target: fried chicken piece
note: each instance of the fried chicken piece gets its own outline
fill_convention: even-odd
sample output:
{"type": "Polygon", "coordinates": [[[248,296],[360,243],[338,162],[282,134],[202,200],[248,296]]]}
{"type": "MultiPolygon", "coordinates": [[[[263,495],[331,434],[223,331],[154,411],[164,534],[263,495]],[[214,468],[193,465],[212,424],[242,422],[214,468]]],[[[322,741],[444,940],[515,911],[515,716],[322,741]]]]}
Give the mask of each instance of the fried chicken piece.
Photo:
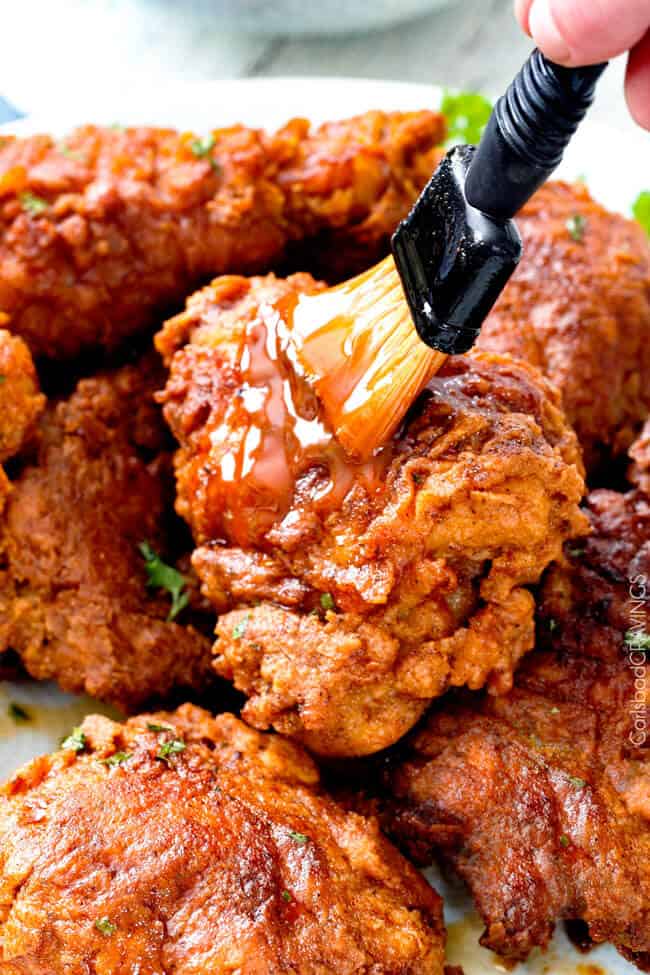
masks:
{"type": "MultiPolygon", "coordinates": [[[[1,463],[9,460],[30,442],[34,434],[37,421],[45,405],[45,398],[39,391],[38,380],[30,353],[23,340],[0,328],[0,532],[2,527],[2,515],[7,497],[12,488],[1,463]]],[[[0,680],[10,679],[16,675],[17,663],[16,659],[0,652],[0,680]]]]}
{"type": "Polygon", "coordinates": [[[537,366],[559,388],[568,420],[573,424],[583,449],[587,470],[594,469],[604,458],[626,452],[650,408],[650,248],[643,229],[635,222],[606,210],[594,201],[584,186],[550,181],[531,200],[516,218],[524,243],[525,257],[482,329],[478,346],[499,353],[508,352],[537,366]]]}
{"type": "Polygon", "coordinates": [[[592,535],[566,546],[567,564],[554,566],[546,575],[538,600],[538,646],[560,652],[616,660],[620,657],[626,631],[631,627],[631,590],[636,580],[646,576],[650,584],[650,496],[639,489],[622,493],[599,488],[588,495],[585,510],[589,518],[592,535]]]}
{"type": "Polygon", "coordinates": [[[25,338],[35,356],[67,358],[94,347],[110,348],[153,323],[157,310],[181,300],[199,283],[217,273],[262,270],[284,258],[291,246],[309,239],[329,275],[371,263],[382,254],[398,221],[405,216],[438,161],[445,135],[444,118],[436,112],[386,113],[379,111],[312,129],[305,119],[295,119],[273,135],[239,126],[216,130],[205,140],[170,130],[79,128],[62,143],[45,136],[0,141],[0,323],[25,338]]]}
{"type": "Polygon", "coordinates": [[[444,935],[439,897],[419,874],[381,835],[375,822],[344,811],[320,789],[317,768],[303,751],[279,737],[261,735],[227,713],[216,717],[187,704],[176,712],[141,716],[121,725],[96,715],[86,719],[77,738],[78,751],[65,750],[37,759],[17,773],[0,794],[0,968],[11,973],[143,975],[172,971],[177,975],[223,975],[234,972],[358,975],[443,975],[444,935]]]}
{"type": "Polygon", "coordinates": [[[192,559],[205,593],[220,613],[215,668],[249,698],[242,714],[257,728],[273,727],[326,756],[369,754],[398,740],[418,719],[432,699],[456,684],[507,692],[518,660],[534,645],[533,595],[524,587],[538,580],[547,563],[561,554],[562,541],[586,530],[578,505],[583,492],[578,446],[558,407],[557,396],[529,366],[483,353],[449,360],[412,409],[401,433],[366,465],[353,465],[320,423],[313,404],[280,355],[268,357],[284,304],[319,286],[305,274],[285,280],[224,277],[189,300],[187,311],[169,322],[157,341],[172,370],[164,395],[165,415],[181,445],[176,457],[178,511],[189,522],[199,547],[192,559]],[[283,404],[276,394],[293,386],[293,401],[283,404]]]}
{"type": "Polygon", "coordinates": [[[0,464],[14,456],[33,436],[37,420],[44,408],[45,400],[39,389],[38,379],[29,350],[21,339],[13,336],[6,330],[0,329],[0,464]]]}
{"type": "Polygon", "coordinates": [[[173,515],[171,462],[165,427],[152,395],[161,382],[161,368],[153,355],[137,364],[81,381],[69,399],[50,405],[40,424],[37,457],[25,465],[14,482],[6,506],[0,540],[0,649],[17,651],[29,673],[37,679],[56,679],[65,690],[86,693],[129,709],[176,686],[199,687],[210,678],[210,640],[187,621],[201,619],[187,610],[174,622],[168,621],[170,594],[148,588],[145,564],[137,546],[145,541],[165,559],[170,553],[169,532],[173,515]]]}
{"type": "Polygon", "coordinates": [[[551,568],[542,594],[538,640],[543,649],[528,656],[517,673],[514,690],[505,697],[468,696],[441,705],[394,758],[388,777],[388,829],[420,864],[436,855],[449,862],[467,883],[487,927],[481,943],[505,956],[523,960],[535,945],[547,945],[557,919],[582,919],[595,942],[609,941],[643,969],[650,971],[650,741],[648,734],[647,658],[650,647],[646,613],[650,579],[650,504],[639,492],[596,491],[591,494],[588,507],[593,533],[579,552],[571,545],[568,565],[551,568]]]}

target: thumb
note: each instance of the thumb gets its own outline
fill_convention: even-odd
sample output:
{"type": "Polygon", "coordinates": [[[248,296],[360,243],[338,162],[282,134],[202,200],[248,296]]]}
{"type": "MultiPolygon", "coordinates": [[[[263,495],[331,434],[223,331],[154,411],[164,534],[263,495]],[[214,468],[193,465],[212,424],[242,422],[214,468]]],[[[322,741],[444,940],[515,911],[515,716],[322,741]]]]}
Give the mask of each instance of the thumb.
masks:
{"type": "Polygon", "coordinates": [[[632,48],[644,35],[650,24],[650,6],[647,0],[532,0],[532,4],[518,3],[520,19],[525,19],[527,13],[527,25],[536,44],[551,61],[569,66],[595,63],[606,60],[632,48]]]}

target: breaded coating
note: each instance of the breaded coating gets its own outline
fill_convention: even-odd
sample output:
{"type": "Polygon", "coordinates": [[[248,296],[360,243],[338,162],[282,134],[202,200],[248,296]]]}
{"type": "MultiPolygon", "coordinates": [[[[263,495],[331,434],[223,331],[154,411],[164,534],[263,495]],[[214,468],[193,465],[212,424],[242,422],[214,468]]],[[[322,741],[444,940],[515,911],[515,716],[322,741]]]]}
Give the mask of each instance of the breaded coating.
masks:
{"type": "Polygon", "coordinates": [[[438,855],[450,863],[467,883],[487,927],[481,942],[504,956],[523,960],[535,945],[546,946],[559,919],[580,919],[587,924],[593,942],[609,941],[644,970],[650,970],[650,776],[647,606],[650,589],[650,505],[638,492],[625,495],[596,490],[588,501],[593,533],[580,551],[572,546],[568,565],[551,569],[543,592],[538,639],[542,649],[528,656],[516,676],[515,689],[505,697],[469,696],[442,704],[394,757],[388,777],[387,824],[392,833],[420,864],[438,855]]]}
{"type": "Polygon", "coordinates": [[[44,408],[46,398],[40,393],[37,375],[29,350],[22,340],[11,335],[8,331],[0,329],[0,464],[15,455],[33,436],[37,420],[44,408]]]}
{"type": "MultiPolygon", "coordinates": [[[[435,112],[389,113],[377,111],[313,129],[305,119],[295,119],[273,135],[239,126],[214,131],[204,139],[171,130],[81,127],[60,143],[47,136],[0,139],[0,324],[25,338],[35,356],[65,358],[94,347],[111,348],[153,323],[157,312],[183,300],[192,289],[217,273],[263,270],[287,257],[293,245],[309,241],[328,276],[366,266],[381,256],[398,221],[405,216],[438,161],[445,136],[444,118],[435,112]]],[[[301,246],[301,264],[308,252],[301,246]]]]}
{"type": "Polygon", "coordinates": [[[566,415],[575,428],[582,447],[588,471],[604,459],[626,451],[650,409],[650,246],[644,230],[635,222],[608,211],[594,201],[584,186],[552,181],[540,189],[516,218],[524,243],[524,259],[482,328],[478,346],[499,353],[508,352],[537,366],[560,390],[566,415]]]}
{"type": "Polygon", "coordinates": [[[566,546],[566,563],[553,566],[545,576],[538,598],[538,646],[561,652],[616,660],[621,654],[625,633],[632,625],[633,599],[631,593],[636,581],[647,575],[648,593],[650,597],[650,496],[639,489],[622,493],[598,488],[588,495],[585,510],[589,518],[592,535],[566,546]]]}
{"type": "Polygon", "coordinates": [[[628,474],[631,483],[640,488],[646,495],[650,496],[650,417],[645,423],[639,436],[630,449],[629,454],[632,462],[628,474]]]}
{"type": "Polygon", "coordinates": [[[165,415],[181,446],[176,456],[178,511],[189,523],[199,546],[192,559],[205,593],[220,613],[215,668],[249,698],[242,715],[257,728],[274,727],[323,755],[348,756],[371,753],[396,741],[418,720],[432,698],[456,684],[507,692],[516,663],[534,644],[534,603],[527,588],[560,553],[563,541],[586,530],[578,505],[583,492],[578,445],[558,406],[557,397],[537,372],[525,364],[483,353],[450,359],[412,408],[401,432],[367,465],[352,465],[329,435],[310,452],[319,421],[297,394],[283,406],[276,394],[298,380],[283,371],[288,365],[266,357],[272,341],[270,307],[277,316],[288,300],[318,287],[307,275],[287,279],[222,278],[189,300],[186,312],[169,322],[157,341],[172,370],[164,395],[165,415]],[[276,426],[286,408],[286,426],[276,426]]]}
{"type": "Polygon", "coordinates": [[[70,398],[50,405],[40,424],[37,454],[20,471],[12,485],[0,531],[0,650],[16,650],[29,673],[39,679],[55,679],[66,691],[85,692],[129,710],[177,685],[196,688],[209,680],[210,640],[190,623],[202,618],[185,609],[174,622],[168,622],[170,594],[147,586],[146,566],[137,546],[146,541],[163,558],[169,557],[173,491],[166,429],[152,395],[161,382],[161,366],[152,355],[139,363],[80,382],[70,398]]]}
{"type": "Polygon", "coordinates": [[[98,716],[87,718],[75,739],[79,751],[65,750],[37,759],[17,773],[0,794],[0,968],[7,973],[146,975],[230,975],[234,973],[317,975],[443,975],[444,943],[440,898],[381,835],[376,823],[342,809],[320,789],[317,769],[304,752],[285,740],[250,730],[232,715],[212,716],[187,704],[175,712],[140,716],[122,725],[98,716]]]}

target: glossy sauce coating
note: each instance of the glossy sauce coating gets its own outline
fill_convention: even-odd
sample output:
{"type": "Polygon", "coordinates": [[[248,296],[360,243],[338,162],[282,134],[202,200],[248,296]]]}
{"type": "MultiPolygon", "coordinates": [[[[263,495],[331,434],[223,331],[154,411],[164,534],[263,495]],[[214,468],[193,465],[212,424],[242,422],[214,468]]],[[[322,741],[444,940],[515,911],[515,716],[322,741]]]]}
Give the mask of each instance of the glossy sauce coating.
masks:
{"type": "MultiPolygon", "coordinates": [[[[241,546],[261,545],[267,532],[292,509],[305,506],[323,518],[339,507],[356,482],[370,494],[379,490],[393,451],[390,444],[378,449],[368,461],[358,462],[349,457],[330,429],[316,394],[297,363],[291,329],[292,316],[298,297],[296,292],[274,278],[263,301],[228,336],[228,381],[222,410],[206,428],[209,453],[199,475],[210,500],[211,519],[209,527],[210,537],[241,546]]],[[[233,299],[244,279],[223,278],[220,292],[225,301],[225,288],[233,299]]],[[[191,309],[170,323],[170,328],[181,327],[191,309]]],[[[311,281],[312,291],[319,292],[322,287],[311,281]]]]}

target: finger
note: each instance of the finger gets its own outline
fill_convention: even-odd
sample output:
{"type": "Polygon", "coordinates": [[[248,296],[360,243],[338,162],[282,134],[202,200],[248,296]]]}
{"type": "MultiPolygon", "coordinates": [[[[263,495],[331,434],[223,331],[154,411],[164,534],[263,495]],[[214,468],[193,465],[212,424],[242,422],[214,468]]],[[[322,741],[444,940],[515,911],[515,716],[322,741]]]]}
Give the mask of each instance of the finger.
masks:
{"type": "Polygon", "coordinates": [[[514,5],[515,15],[519,22],[522,28],[526,33],[530,34],[529,19],[529,15],[533,0],[514,0],[514,5]]]}
{"type": "Polygon", "coordinates": [[[650,30],[648,30],[643,38],[630,53],[626,76],[626,98],[630,112],[636,121],[643,127],[650,130],[650,30]]]}
{"type": "Polygon", "coordinates": [[[533,0],[529,15],[529,25],[532,36],[538,46],[549,59],[565,65],[591,64],[613,57],[630,49],[641,40],[649,26],[648,0],[542,0],[533,0]]]}

